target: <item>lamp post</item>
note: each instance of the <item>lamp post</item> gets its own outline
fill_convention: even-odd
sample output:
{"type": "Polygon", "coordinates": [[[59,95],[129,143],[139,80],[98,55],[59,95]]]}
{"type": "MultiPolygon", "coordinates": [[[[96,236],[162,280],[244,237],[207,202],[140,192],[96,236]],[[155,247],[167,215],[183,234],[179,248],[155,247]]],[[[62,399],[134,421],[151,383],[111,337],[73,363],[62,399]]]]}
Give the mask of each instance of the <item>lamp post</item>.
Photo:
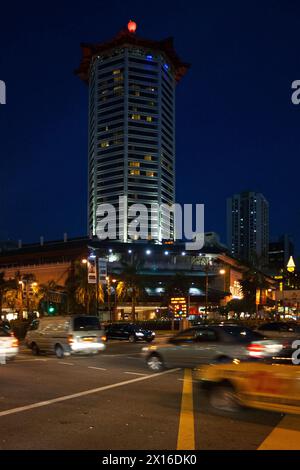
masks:
{"type": "Polygon", "coordinates": [[[88,286],[87,272],[88,264],[88,260],[85,258],[84,257],[81,261],[82,265],[84,265],[86,268],[86,280],[84,285],[86,286],[85,289],[85,291],[87,299],[87,304],[86,308],[87,310],[87,314],[89,314],[89,303],[88,286]]]}
{"type": "Polygon", "coordinates": [[[114,284],[114,320],[117,320],[117,296],[116,285],[117,281],[116,279],[112,279],[112,283],[114,284]]]}
{"type": "Polygon", "coordinates": [[[110,322],[112,321],[111,308],[111,301],[110,296],[111,294],[110,289],[111,291],[110,277],[108,276],[106,277],[107,287],[107,292],[108,306],[110,322]]]}

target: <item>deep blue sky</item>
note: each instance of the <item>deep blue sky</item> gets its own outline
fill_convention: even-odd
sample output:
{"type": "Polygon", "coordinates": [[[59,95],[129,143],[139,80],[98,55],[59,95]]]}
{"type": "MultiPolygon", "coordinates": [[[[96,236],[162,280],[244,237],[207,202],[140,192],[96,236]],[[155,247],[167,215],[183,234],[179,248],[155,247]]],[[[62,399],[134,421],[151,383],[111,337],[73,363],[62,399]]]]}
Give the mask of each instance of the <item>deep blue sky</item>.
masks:
{"type": "Polygon", "coordinates": [[[177,88],[177,203],[205,203],[206,230],[218,231],[225,242],[226,228],[226,197],[243,189],[259,190],[269,199],[271,236],[289,232],[300,247],[300,200],[299,196],[300,144],[300,107],[291,103],[291,82],[300,78],[299,36],[300,32],[300,4],[296,1],[187,1],[178,3],[173,1],[93,1],[85,2],[63,1],[40,2],[29,0],[25,2],[5,2],[1,7],[0,56],[0,79],[7,82],[7,104],[0,107],[0,202],[1,206],[0,238],[22,239],[29,242],[38,240],[41,234],[47,240],[61,238],[66,231],[71,237],[86,234],[87,138],[87,89],[73,73],[80,60],[80,42],[100,42],[111,38],[132,18],[138,22],[139,36],[157,39],[174,36],[176,49],[183,60],[192,63],[190,71],[177,88]]]}

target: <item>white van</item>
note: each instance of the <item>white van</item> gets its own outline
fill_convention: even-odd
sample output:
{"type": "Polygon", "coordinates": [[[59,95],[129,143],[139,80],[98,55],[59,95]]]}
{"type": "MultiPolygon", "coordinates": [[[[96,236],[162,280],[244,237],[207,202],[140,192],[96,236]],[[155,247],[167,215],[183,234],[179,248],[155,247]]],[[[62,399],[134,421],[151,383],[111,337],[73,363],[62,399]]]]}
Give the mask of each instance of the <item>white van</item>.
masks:
{"type": "Polygon", "coordinates": [[[32,351],[37,356],[40,352],[55,353],[58,358],[62,358],[66,355],[78,353],[89,354],[96,354],[105,349],[106,336],[101,328],[99,320],[96,316],[84,315],[64,316],[43,317],[32,322],[27,332],[25,339],[26,344],[32,351]]]}

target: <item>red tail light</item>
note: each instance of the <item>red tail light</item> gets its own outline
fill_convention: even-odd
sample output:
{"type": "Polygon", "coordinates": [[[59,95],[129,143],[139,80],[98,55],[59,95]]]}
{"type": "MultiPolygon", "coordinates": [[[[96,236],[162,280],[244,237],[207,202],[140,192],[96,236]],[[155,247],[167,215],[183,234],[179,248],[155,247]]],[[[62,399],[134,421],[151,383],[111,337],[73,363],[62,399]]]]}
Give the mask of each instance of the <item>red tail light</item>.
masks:
{"type": "Polygon", "coordinates": [[[263,352],[265,348],[262,344],[256,343],[251,343],[251,344],[247,346],[247,350],[248,350],[250,355],[253,356],[259,356],[263,352]]]}

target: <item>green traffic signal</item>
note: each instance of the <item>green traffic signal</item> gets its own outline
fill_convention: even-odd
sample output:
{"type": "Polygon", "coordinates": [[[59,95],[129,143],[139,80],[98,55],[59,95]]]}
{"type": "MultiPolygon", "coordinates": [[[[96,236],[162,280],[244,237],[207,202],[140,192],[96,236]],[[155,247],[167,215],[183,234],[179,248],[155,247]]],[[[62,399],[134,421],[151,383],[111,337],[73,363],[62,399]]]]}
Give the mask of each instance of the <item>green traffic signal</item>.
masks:
{"type": "Polygon", "coordinates": [[[56,312],[56,307],[53,305],[49,305],[47,311],[48,309],[48,313],[51,314],[55,314],[56,312]]]}

